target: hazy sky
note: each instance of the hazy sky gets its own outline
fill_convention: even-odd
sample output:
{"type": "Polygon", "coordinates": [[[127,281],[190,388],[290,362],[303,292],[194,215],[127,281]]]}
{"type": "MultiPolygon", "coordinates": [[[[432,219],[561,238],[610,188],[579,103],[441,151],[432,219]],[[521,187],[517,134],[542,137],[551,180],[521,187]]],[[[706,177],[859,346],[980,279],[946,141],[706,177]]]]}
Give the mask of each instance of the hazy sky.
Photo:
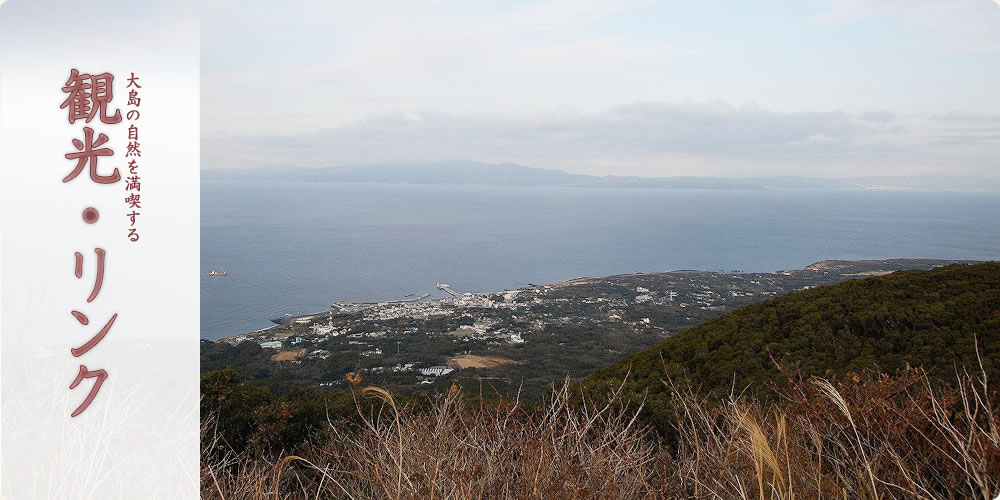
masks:
{"type": "Polygon", "coordinates": [[[783,175],[832,176],[939,173],[998,176],[1000,164],[1000,0],[853,0],[768,2],[543,0],[539,1],[303,1],[281,2],[214,2],[202,18],[202,102],[203,168],[242,167],[273,164],[316,165],[461,158],[493,162],[505,161],[582,173],[652,175],[783,175]]]}

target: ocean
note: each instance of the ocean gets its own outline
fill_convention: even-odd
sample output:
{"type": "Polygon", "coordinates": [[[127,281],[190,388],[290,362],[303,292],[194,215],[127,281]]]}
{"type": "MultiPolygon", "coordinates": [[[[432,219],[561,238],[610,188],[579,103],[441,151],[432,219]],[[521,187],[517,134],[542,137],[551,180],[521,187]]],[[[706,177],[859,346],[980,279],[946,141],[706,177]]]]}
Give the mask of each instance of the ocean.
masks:
{"type": "Polygon", "coordinates": [[[444,296],[434,285],[443,281],[459,292],[481,292],[556,282],[578,277],[689,269],[766,272],[799,268],[823,259],[875,259],[905,257],[988,260],[1000,259],[1000,194],[888,191],[784,190],[686,190],[448,185],[341,184],[221,181],[203,181],[201,208],[201,338],[214,339],[270,326],[269,319],[286,313],[301,314],[324,311],[335,301],[372,301],[401,298],[409,294],[444,296]],[[208,277],[209,270],[227,269],[227,277],[208,277]]]}

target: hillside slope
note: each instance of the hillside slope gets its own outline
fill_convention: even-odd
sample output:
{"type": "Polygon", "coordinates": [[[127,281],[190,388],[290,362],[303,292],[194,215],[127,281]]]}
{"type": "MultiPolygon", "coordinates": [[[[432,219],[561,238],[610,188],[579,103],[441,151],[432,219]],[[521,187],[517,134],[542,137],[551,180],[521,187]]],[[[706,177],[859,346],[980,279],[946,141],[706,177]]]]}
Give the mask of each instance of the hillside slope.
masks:
{"type": "Polygon", "coordinates": [[[805,376],[835,377],[872,368],[891,373],[908,365],[927,369],[932,377],[953,379],[955,365],[978,367],[974,344],[976,337],[987,374],[994,380],[1000,375],[1000,262],[973,265],[954,265],[928,271],[900,271],[884,276],[847,282],[802,291],[743,308],[679,333],[650,348],[599,371],[581,383],[582,387],[596,396],[628,375],[627,397],[639,401],[645,397],[651,411],[667,409],[664,370],[673,376],[686,375],[707,394],[721,396],[747,387],[766,399],[768,384],[786,380],[772,361],[772,357],[788,370],[798,370],[805,376]]]}

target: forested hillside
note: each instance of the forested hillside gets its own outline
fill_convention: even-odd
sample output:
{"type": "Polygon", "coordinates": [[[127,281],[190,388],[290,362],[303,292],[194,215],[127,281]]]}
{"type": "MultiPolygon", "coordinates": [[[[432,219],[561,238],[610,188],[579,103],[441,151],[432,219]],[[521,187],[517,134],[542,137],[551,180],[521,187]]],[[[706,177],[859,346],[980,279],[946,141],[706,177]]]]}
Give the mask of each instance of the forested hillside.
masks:
{"type": "Polygon", "coordinates": [[[581,384],[596,395],[621,382],[627,375],[626,392],[629,398],[640,401],[645,397],[651,411],[666,409],[666,389],[662,381],[665,375],[684,376],[708,395],[718,396],[747,389],[759,397],[769,398],[769,384],[788,382],[777,365],[788,371],[831,378],[870,369],[890,373],[908,366],[925,368],[933,379],[954,379],[956,366],[977,368],[976,339],[986,373],[994,380],[1000,375],[1000,262],[973,265],[952,265],[929,271],[900,271],[884,276],[848,282],[801,291],[744,308],[676,334],[658,344],[599,371],[581,384]]]}

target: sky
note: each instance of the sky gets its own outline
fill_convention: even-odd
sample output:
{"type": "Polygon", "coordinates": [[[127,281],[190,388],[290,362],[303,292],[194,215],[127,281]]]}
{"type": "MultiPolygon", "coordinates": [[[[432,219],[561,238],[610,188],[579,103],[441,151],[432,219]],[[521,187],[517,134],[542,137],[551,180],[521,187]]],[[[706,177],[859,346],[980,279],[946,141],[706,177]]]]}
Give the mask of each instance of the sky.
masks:
{"type": "Polygon", "coordinates": [[[594,175],[725,176],[797,175],[821,177],[945,174],[998,177],[1000,167],[1000,0],[804,0],[780,2],[581,0],[493,1],[335,1],[241,2],[220,0],[202,11],[202,168],[242,168],[269,165],[320,166],[397,161],[469,160],[513,163],[594,175]]]}

